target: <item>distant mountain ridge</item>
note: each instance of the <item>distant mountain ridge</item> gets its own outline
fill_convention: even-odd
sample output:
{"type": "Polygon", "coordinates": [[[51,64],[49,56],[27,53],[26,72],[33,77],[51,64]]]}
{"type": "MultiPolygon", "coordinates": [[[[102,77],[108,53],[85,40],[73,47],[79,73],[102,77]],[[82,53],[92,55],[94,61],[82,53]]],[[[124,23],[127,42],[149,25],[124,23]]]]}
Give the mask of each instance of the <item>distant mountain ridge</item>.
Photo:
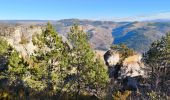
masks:
{"type": "Polygon", "coordinates": [[[68,19],[64,19],[66,20],[57,21],[57,22],[55,25],[58,32],[63,34],[66,36],[65,32],[66,33],[69,32],[69,28],[74,24],[78,24],[82,26],[86,32],[90,34],[91,38],[90,37],[90,41],[96,50],[97,49],[104,50],[109,49],[109,47],[113,44],[121,44],[121,43],[125,44],[129,47],[139,52],[144,52],[148,50],[151,43],[156,40],[161,38],[163,36],[168,32],[170,31],[170,23],[169,21],[165,22],[154,22],[150,21],[146,22],[124,22],[104,21],[92,21],[88,20],[68,19]]]}
{"type": "Polygon", "coordinates": [[[59,21],[51,20],[0,20],[0,24],[13,24],[11,25],[20,24],[21,26],[24,25],[33,25],[44,26],[47,22],[51,22],[55,27],[57,32],[62,35],[66,37],[68,36],[66,35],[69,31],[71,26],[75,24],[77,24],[83,27],[84,30],[88,33],[90,42],[92,47],[97,50],[105,50],[109,49],[112,44],[119,44],[123,43],[127,45],[129,47],[139,52],[142,52],[147,51],[151,43],[156,40],[161,38],[163,36],[168,32],[170,31],[170,21],[153,21],[133,22],[124,22],[104,21],[96,21],[88,20],[70,19],[65,19],[61,20],[57,20],[59,21]]]}

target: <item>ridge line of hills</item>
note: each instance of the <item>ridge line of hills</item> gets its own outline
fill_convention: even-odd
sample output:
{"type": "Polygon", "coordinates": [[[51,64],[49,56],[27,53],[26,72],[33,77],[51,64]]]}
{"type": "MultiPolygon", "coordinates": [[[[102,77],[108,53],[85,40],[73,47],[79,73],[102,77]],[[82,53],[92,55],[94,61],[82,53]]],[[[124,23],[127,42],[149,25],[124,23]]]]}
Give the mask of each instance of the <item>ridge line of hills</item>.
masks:
{"type": "Polygon", "coordinates": [[[128,47],[132,48],[137,51],[142,53],[143,52],[147,51],[151,43],[156,40],[161,38],[163,36],[168,32],[170,31],[170,21],[168,20],[160,20],[137,22],[124,22],[104,21],[96,21],[84,19],[85,20],[73,19],[65,19],[61,20],[13,20],[0,20],[0,23],[1,33],[2,35],[3,30],[1,27],[6,26],[10,26],[10,25],[15,27],[15,25],[19,25],[22,27],[26,26],[33,25],[43,26],[49,21],[55,26],[56,30],[59,34],[64,36],[67,37],[65,33],[69,32],[71,26],[75,24],[78,24],[83,27],[83,28],[89,35],[89,40],[93,48],[97,50],[105,50],[109,49],[111,45],[116,44],[120,44],[122,43],[127,45],[128,47]]]}

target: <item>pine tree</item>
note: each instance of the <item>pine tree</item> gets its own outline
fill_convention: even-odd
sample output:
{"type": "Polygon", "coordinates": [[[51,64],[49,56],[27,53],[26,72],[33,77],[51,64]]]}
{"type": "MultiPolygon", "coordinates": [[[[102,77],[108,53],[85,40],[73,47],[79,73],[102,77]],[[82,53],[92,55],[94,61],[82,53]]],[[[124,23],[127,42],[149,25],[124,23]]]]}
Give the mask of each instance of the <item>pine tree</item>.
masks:
{"type": "MultiPolygon", "coordinates": [[[[4,41],[6,40],[1,37],[0,40],[0,69],[1,67],[0,76],[0,80],[4,79],[5,77],[6,79],[6,76],[4,72],[5,71],[7,70],[7,67],[8,63],[7,65],[8,59],[8,52],[9,54],[8,50],[10,47],[7,42],[8,41],[4,41]]],[[[1,86],[1,88],[2,88],[2,87],[1,86]]]]}
{"type": "MultiPolygon", "coordinates": [[[[24,79],[26,78],[27,72],[28,64],[22,57],[14,48],[9,45],[8,44],[6,40],[2,39],[0,41],[0,49],[1,47],[0,53],[1,57],[2,55],[1,62],[2,60],[1,64],[2,64],[1,68],[0,77],[1,75],[0,80],[3,80],[1,84],[2,85],[1,87],[2,91],[1,89],[2,94],[4,91],[6,94],[6,99],[8,96],[8,98],[12,96],[9,96],[10,91],[14,92],[11,94],[16,96],[14,97],[17,97],[21,99],[23,99],[23,96],[22,96],[18,94],[23,94],[23,95],[26,93],[21,93],[20,91],[22,88],[23,90],[25,86],[26,87],[24,83],[24,79]],[[10,89],[8,88],[13,87],[10,89]]],[[[2,99],[1,96],[0,99],[2,99]]]]}
{"type": "Polygon", "coordinates": [[[90,47],[90,45],[87,39],[88,38],[87,35],[79,26],[75,25],[70,29],[70,33],[68,33],[68,38],[73,47],[71,50],[70,55],[69,53],[71,60],[70,58],[70,63],[69,65],[70,69],[74,69],[74,72],[69,75],[70,77],[69,86],[68,86],[71,93],[77,93],[74,95],[80,95],[84,93],[92,93],[96,95],[98,94],[98,90],[100,90],[100,91],[105,87],[108,80],[107,72],[105,68],[104,69],[104,64],[97,58],[95,56],[94,52],[90,47]]]}
{"type": "Polygon", "coordinates": [[[19,54],[20,53],[15,50],[12,50],[8,58],[8,71],[7,69],[8,78],[10,79],[10,83],[13,85],[16,85],[21,84],[18,82],[21,82],[22,85],[22,82],[24,79],[27,72],[28,63],[25,61],[24,60],[19,54]]]}
{"type": "Polygon", "coordinates": [[[34,55],[31,56],[31,61],[30,59],[31,66],[29,69],[31,78],[29,78],[28,82],[30,86],[31,87],[36,90],[39,91],[46,90],[46,92],[48,96],[53,95],[55,95],[62,87],[64,83],[64,81],[66,66],[68,65],[67,54],[69,47],[67,44],[62,41],[62,39],[56,32],[53,26],[49,23],[46,25],[46,29],[45,29],[42,34],[39,34],[33,37],[33,43],[39,48],[35,51],[34,55]]]}
{"type": "Polygon", "coordinates": [[[7,68],[7,60],[8,50],[10,47],[7,42],[6,40],[1,37],[0,38],[0,65],[1,71],[2,71],[7,68]]]}
{"type": "Polygon", "coordinates": [[[8,48],[9,48],[9,46],[6,40],[0,37],[0,55],[2,55],[6,53],[8,48]]]}
{"type": "Polygon", "coordinates": [[[164,35],[160,40],[158,40],[152,43],[150,48],[144,55],[144,60],[148,66],[151,70],[151,75],[150,80],[152,84],[152,87],[156,92],[160,90],[163,92],[159,94],[165,93],[169,91],[167,88],[168,87],[166,83],[168,82],[170,73],[168,72],[170,72],[169,68],[170,60],[169,62],[170,54],[170,33],[167,33],[165,37],[164,35]]]}

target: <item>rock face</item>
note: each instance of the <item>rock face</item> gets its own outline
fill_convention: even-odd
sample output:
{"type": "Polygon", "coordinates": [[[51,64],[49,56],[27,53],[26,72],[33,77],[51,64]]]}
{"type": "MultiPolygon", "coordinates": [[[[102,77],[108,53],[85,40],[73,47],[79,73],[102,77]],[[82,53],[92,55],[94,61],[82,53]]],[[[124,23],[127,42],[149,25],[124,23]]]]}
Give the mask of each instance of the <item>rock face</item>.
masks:
{"type": "Polygon", "coordinates": [[[108,70],[110,78],[115,80],[116,81],[118,79],[123,81],[124,90],[125,89],[135,90],[136,91],[138,86],[136,85],[138,84],[137,79],[139,77],[146,77],[145,67],[142,61],[141,62],[142,56],[139,54],[135,54],[131,56],[126,57],[123,61],[119,60],[121,59],[121,56],[119,56],[119,52],[114,50],[108,50],[104,55],[104,59],[107,66],[108,66],[108,70]]]}
{"type": "Polygon", "coordinates": [[[109,67],[113,67],[119,62],[120,58],[119,53],[115,51],[111,50],[108,50],[104,55],[104,59],[107,66],[109,67]]]}
{"type": "Polygon", "coordinates": [[[23,26],[11,26],[10,29],[14,31],[10,31],[9,29],[9,25],[6,30],[5,28],[4,31],[1,31],[6,33],[1,33],[1,36],[2,36],[7,40],[9,44],[15,48],[16,50],[20,52],[22,56],[28,56],[32,54],[36,48],[33,44],[32,41],[32,37],[33,35],[42,33],[42,29],[43,31],[42,27],[38,26],[31,27],[29,26],[25,26],[21,25],[23,26]],[[3,36],[2,34],[6,34],[9,33],[8,36],[3,36]]]}
{"type": "Polygon", "coordinates": [[[130,56],[126,58],[122,61],[122,64],[121,63],[120,60],[121,59],[118,51],[110,50],[108,50],[104,55],[104,59],[107,66],[110,67],[115,68],[115,66],[121,64],[120,73],[121,71],[121,77],[126,76],[124,77],[128,76],[132,77],[139,76],[145,76],[144,69],[145,66],[144,65],[142,61],[141,62],[142,56],[139,54],[135,54],[132,56],[130,56]]]}
{"type": "Polygon", "coordinates": [[[144,67],[145,67],[143,63],[141,61],[142,58],[141,55],[137,54],[136,55],[130,56],[123,61],[123,67],[121,69],[122,76],[128,77],[127,76],[131,77],[144,76],[145,76],[144,67]]]}

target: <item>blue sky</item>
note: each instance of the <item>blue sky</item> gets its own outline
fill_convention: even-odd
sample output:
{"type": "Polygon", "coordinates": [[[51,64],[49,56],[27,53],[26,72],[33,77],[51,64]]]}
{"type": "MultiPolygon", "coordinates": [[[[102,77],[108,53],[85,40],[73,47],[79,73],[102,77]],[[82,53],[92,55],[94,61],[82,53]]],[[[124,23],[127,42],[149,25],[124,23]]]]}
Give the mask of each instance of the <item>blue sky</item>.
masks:
{"type": "Polygon", "coordinates": [[[1,20],[6,19],[29,19],[34,20],[32,19],[49,20],[55,20],[71,18],[90,19],[117,20],[130,20],[148,18],[153,18],[157,19],[162,18],[170,18],[170,0],[0,0],[0,18],[1,20]]]}

